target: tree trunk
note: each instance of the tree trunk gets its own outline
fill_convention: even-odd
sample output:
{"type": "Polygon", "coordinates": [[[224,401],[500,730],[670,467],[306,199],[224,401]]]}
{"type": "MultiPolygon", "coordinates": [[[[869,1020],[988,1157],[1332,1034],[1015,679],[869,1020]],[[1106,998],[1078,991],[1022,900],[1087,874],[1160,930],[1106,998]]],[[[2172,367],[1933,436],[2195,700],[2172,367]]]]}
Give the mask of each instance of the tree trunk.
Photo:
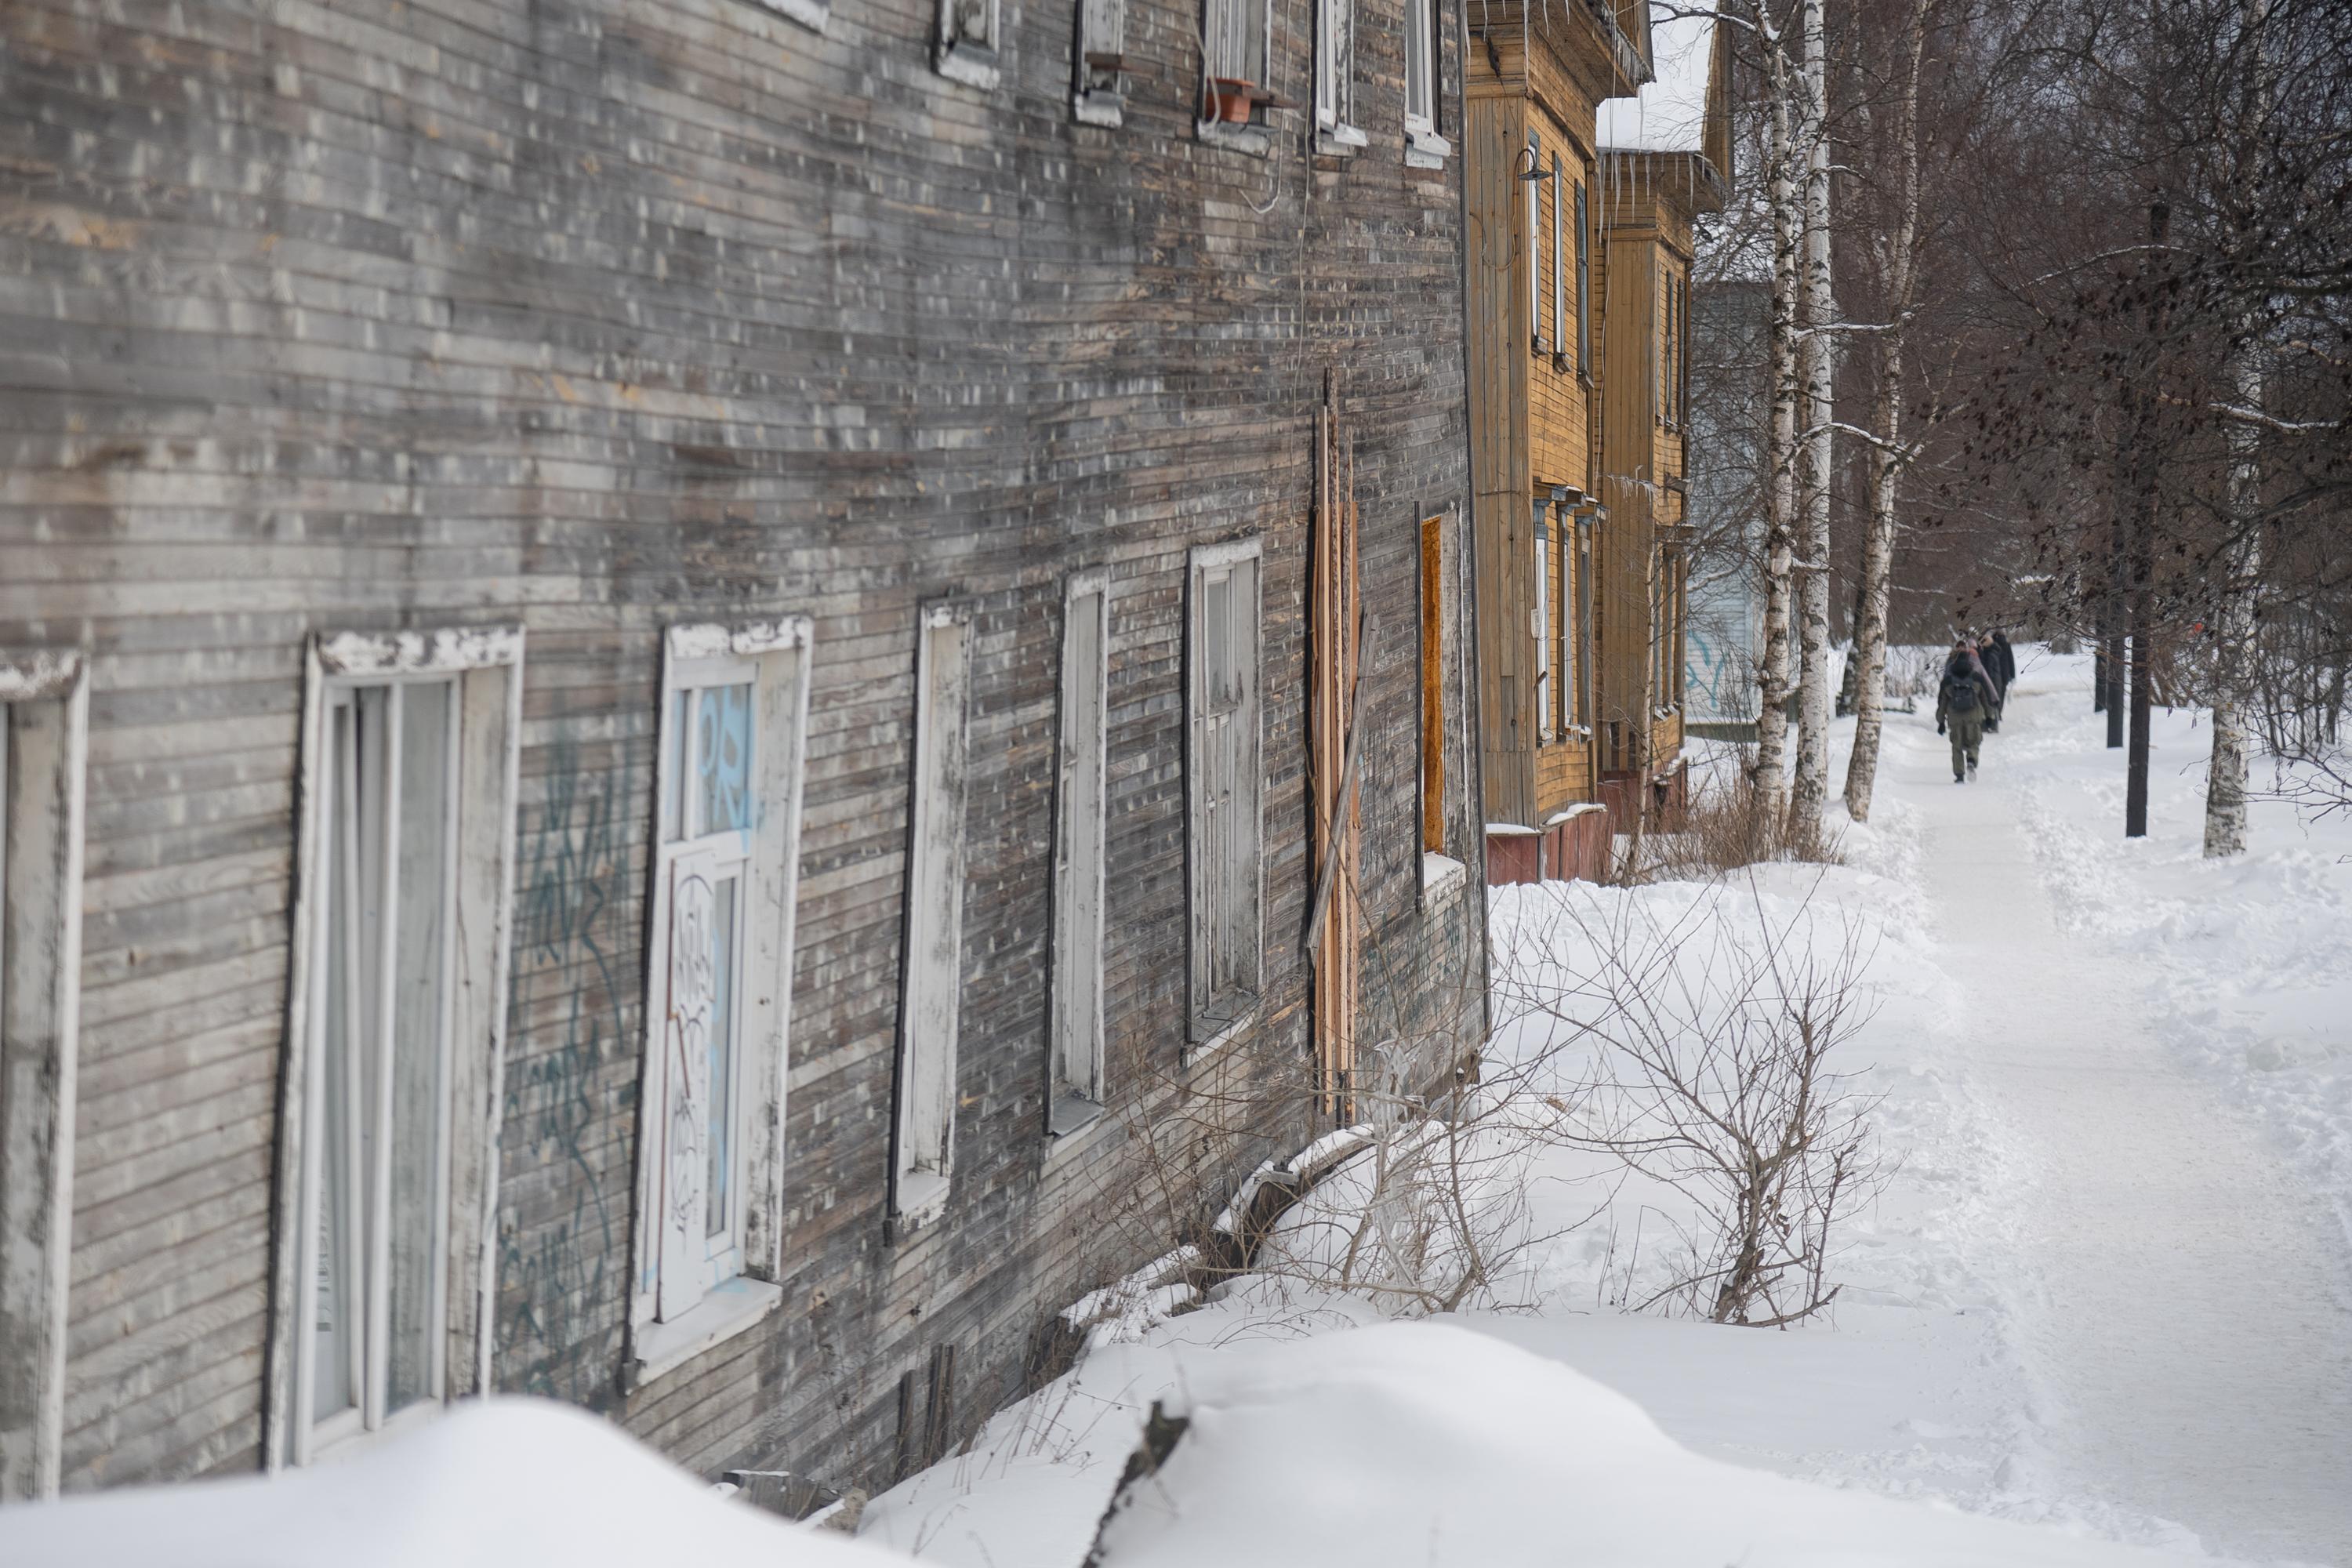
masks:
{"type": "MultiPolygon", "coordinates": [[[[2262,571],[2260,431],[2251,420],[2232,417],[2225,432],[2230,458],[2227,506],[2231,536],[2221,563],[2219,596],[2214,621],[2214,687],[2211,696],[2212,748],[2209,763],[2203,847],[2207,858],[2237,855],[2246,848],[2246,795],[2249,746],[2246,720],[2252,682],[2259,585],[2262,571]]],[[[2262,209],[2263,142],[2269,111],[2268,0],[2243,0],[2241,21],[2253,40],[2254,77],[2249,96],[2250,112],[2239,136],[2240,160],[2256,212],[2262,209]]],[[[2265,392],[2259,318],[2251,301],[2237,321],[2227,368],[2229,384],[2240,408],[2259,415],[2265,392]]],[[[2237,240],[2242,248],[2252,243],[2242,224],[2237,240]]]]}
{"type": "Polygon", "coordinates": [[[1835,312],[1831,268],[1831,202],[1824,0],[1803,0],[1803,99],[1807,161],[1804,209],[1804,300],[1807,331],[1802,341],[1805,419],[1801,542],[1805,561],[1799,575],[1801,654],[1796,773],[1791,811],[1819,812],[1828,796],[1830,489],[1833,458],[1832,364],[1835,312]]]}
{"type": "Polygon", "coordinates": [[[1793,172],[1794,141],[1790,100],[1795,87],[1786,56],[1776,48],[1769,58],[1769,196],[1773,228],[1771,302],[1769,343],[1773,395],[1766,449],[1766,542],[1764,641],[1759,672],[1758,747],[1754,764],[1758,792],[1769,809],[1779,812],[1786,803],[1794,523],[1794,471],[1798,383],[1796,323],[1800,208],[1793,172]]]}
{"type": "MultiPolygon", "coordinates": [[[[2151,413],[2157,368],[2153,362],[2135,395],[2140,413],[2133,430],[2135,468],[2130,564],[2129,738],[2126,756],[2126,837],[2145,837],[2147,830],[2151,710],[2155,672],[2153,579],[2155,539],[2160,499],[2161,455],[2157,449],[2151,413]]],[[[2147,327],[2152,363],[2161,341],[2166,322],[2162,290],[2151,288],[2147,327]]],[[[2149,205],[2149,236],[2152,253],[2166,243],[2168,233],[2169,206],[2161,199],[2149,205]]]]}
{"type": "Polygon", "coordinates": [[[1906,40],[1906,68],[1896,131],[1901,163],[1899,205],[1893,234],[1883,237],[1881,275],[1886,279],[1889,321],[1879,335],[1871,458],[1871,514],[1863,558],[1853,658],[1856,669],[1855,732],[1844,789],[1845,806],[1853,822],[1869,820],[1883,724],[1892,554],[1897,528],[1897,484],[1901,468],[1902,373],[1905,328],[1916,279],[1914,254],[1920,202],[1918,104],[1928,0],[1913,0],[1906,40]]]}

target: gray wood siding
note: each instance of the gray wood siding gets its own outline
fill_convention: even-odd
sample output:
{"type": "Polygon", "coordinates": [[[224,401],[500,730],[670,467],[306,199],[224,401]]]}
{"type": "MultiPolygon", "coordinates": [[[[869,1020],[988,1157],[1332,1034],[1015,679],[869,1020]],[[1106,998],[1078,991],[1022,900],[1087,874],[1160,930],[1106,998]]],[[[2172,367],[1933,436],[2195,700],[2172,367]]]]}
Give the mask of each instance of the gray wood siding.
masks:
{"type": "MultiPolygon", "coordinates": [[[[1307,1049],[1304,547],[1323,367],[1344,366],[1365,524],[1364,931],[1397,1027],[1475,1026],[1484,1003],[1483,901],[1418,911],[1416,527],[1467,496],[1458,173],[1402,167],[1401,0],[1362,0],[1358,116],[1374,144],[1350,160],[1253,159],[1192,138],[1193,8],[1129,0],[1126,126],[1070,122],[1070,5],[1007,7],[1004,88],[975,91],[931,70],[930,5],[838,4],[823,37],[744,0],[425,0],[401,6],[15,0],[0,84],[0,647],[79,641],[91,649],[88,847],[64,1467],[68,1489],[257,1464],[304,637],[314,630],[504,622],[526,627],[512,978],[498,1217],[493,1382],[601,1409],[699,1470],[751,1460],[870,1480],[890,1467],[897,1379],[943,1342],[960,1347],[959,1427],[1020,1387],[1038,1325],[1074,1296],[1149,1258],[1145,1237],[1104,1234],[1088,1207],[1135,1156],[1116,1126],[1048,1157],[1044,1121],[1055,689],[1064,573],[1111,568],[1106,1015],[1115,1105],[1174,1096],[1183,997],[1182,583],[1188,545],[1251,531],[1264,535],[1267,998],[1216,1072],[1279,1076],[1307,1049]],[[659,652],[666,624],[785,612],[815,618],[788,1114],[784,1308],[689,1366],[633,1391],[624,1376],[659,652]],[[917,604],[952,592],[976,601],[957,1182],[942,1222],[894,1245],[885,1232],[917,604]]],[[[1306,95],[1305,36],[1284,29],[1283,91],[1306,95]]],[[[1458,69],[1447,26],[1444,130],[1457,135],[1458,69]]]]}

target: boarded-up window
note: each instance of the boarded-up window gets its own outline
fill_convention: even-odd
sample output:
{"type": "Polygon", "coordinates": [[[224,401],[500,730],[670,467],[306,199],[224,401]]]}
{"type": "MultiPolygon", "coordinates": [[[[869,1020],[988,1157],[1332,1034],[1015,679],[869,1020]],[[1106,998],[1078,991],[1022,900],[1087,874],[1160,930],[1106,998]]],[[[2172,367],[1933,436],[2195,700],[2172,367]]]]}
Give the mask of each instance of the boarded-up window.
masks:
{"type": "Polygon", "coordinates": [[[961,920],[964,883],[971,607],[967,601],[927,605],[920,614],[916,668],[914,769],[911,786],[892,1210],[902,1221],[918,1222],[937,1213],[945,1203],[952,1171],[961,966],[961,920]]]}
{"type": "Polygon", "coordinates": [[[1108,126],[1118,126],[1123,120],[1125,68],[1124,0],[1080,0],[1074,51],[1074,111],[1082,122],[1108,126]]]}
{"type": "Polygon", "coordinates": [[[494,1139],[509,909],[521,633],[467,629],[424,635],[352,634],[319,641],[309,658],[287,1091],[281,1118],[279,1255],[274,1291],[269,1458],[303,1464],[335,1444],[480,1391],[488,1328],[482,1320],[483,1216],[494,1139]]]}
{"type": "Polygon", "coordinates": [[[1214,1038],[1253,1005],[1262,986],[1260,705],[1259,701],[1260,548],[1254,540],[1193,549],[1189,568],[1187,677],[1187,766],[1192,1038],[1198,1043],[1214,1038]]]}
{"type": "Polygon", "coordinates": [[[86,664],[79,652],[0,656],[0,1323],[6,1324],[8,1367],[0,1380],[0,1502],[53,1496],[58,1489],[67,1326],[80,944],[87,719],[86,664]]]}
{"type": "Polygon", "coordinates": [[[1106,1091],[1103,997],[1109,578],[1105,572],[1074,574],[1066,589],[1056,788],[1052,997],[1052,1090],[1048,1130],[1066,1132],[1090,1119],[1103,1103],[1106,1091]]]}
{"type": "Polygon", "coordinates": [[[783,1121],[811,623],[804,618],[737,626],[675,626],[667,634],[657,734],[656,850],[648,925],[646,1030],[641,1087],[638,1225],[631,1326],[638,1375],[652,1378],[772,1310],[780,1294],[783,1121]]]}

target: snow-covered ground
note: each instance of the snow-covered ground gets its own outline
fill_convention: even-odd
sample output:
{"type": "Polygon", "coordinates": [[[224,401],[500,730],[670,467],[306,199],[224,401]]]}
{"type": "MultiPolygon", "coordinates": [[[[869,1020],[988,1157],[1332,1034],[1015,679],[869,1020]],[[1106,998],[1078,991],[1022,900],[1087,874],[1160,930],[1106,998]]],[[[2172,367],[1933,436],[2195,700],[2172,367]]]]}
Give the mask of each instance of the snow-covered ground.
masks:
{"type": "Polygon", "coordinates": [[[1879,1564],[2352,1563],[2352,826],[2258,804],[2246,858],[2209,865],[2198,854],[2204,737],[2192,714],[2158,715],[2152,835],[2121,838],[2121,763],[2088,707],[2086,664],[2032,652],[1978,782],[1956,786],[1927,713],[1892,718],[1873,823],[1842,828],[1843,865],[1765,867],[1714,883],[1515,888],[1492,893],[1499,1003],[1485,1089],[1506,1111],[1457,1130],[1466,1229],[1406,1194],[1367,1205],[1372,1168],[1429,1154],[1411,1126],[1337,1170],[1286,1217],[1254,1274],[1197,1302],[1157,1277],[1094,1301],[1090,1347],[1072,1373],[996,1417],[965,1450],[872,1501],[859,1544],[792,1530],[702,1488],[588,1415],[509,1400],[457,1413],[339,1464],[280,1476],[0,1510],[0,1563],[133,1565],[663,1562],[741,1554],[782,1563],[919,1559],[980,1568],[1078,1568],[1100,1537],[1102,1568],[1167,1563],[1364,1568],[1879,1564]],[[1829,1310],[1786,1330],[1725,1327],[1667,1313],[1706,1232],[1689,1192],[1564,1134],[1608,1124],[1613,1104],[1597,1026],[1624,1034],[1629,984],[1668,1022],[1727,1017],[1765,962],[1780,985],[1832,973],[1860,1005],[1832,1058],[1887,1163],[1883,1188],[1840,1232],[1829,1310]],[[1443,1298],[1473,1242],[1492,1279],[1462,1310],[1395,1292],[1397,1240],[1443,1298]],[[1121,1486],[1153,1408],[1184,1427],[1155,1468],[1121,1486]],[[1387,1239],[1365,1249],[1353,1226],[1370,1211],[1387,1239]]]}
{"type": "MultiPolygon", "coordinates": [[[[1670,1561],[1702,1562],[1723,1543],[1677,1533],[1676,1507],[1714,1517],[1745,1493],[1706,1461],[1919,1502],[1854,1561],[2103,1561],[2115,1542],[2189,1557],[2352,1564],[2352,1054],[2350,826],[2303,824],[2283,805],[2257,805],[2248,858],[2210,867],[2198,856],[2203,738],[2191,715],[2158,715],[2153,835],[2121,839],[2121,765],[2089,708],[2087,663],[2032,651],[1978,783],[1956,787],[1928,713],[1892,717],[1873,824],[1843,828],[1844,866],[1769,868],[1719,886],[1514,888],[1493,893],[1498,975],[1515,995],[1492,1058],[1573,1072],[1545,1047],[1591,1010],[1602,951],[1645,948],[1687,989],[1773,940],[1822,960],[1850,949],[1872,1016],[1841,1049],[1895,1170],[1875,1205],[1850,1226],[1832,1274],[1844,1289],[1823,1318],[1779,1332],[1627,1311],[1674,1278],[1692,1205],[1666,1185],[1614,1175],[1591,1153],[1547,1145],[1518,1159],[1522,1207],[1491,1308],[1436,1319],[1537,1356],[1514,1367],[1412,1341],[1398,1362],[1337,1349],[1381,1313],[1300,1282],[1351,1193],[1344,1177],[1294,1215],[1276,1263],[1288,1277],[1231,1289],[1196,1312],[1127,1327],[1066,1379],[997,1420],[970,1451],[876,1500],[867,1534],[945,1563],[1077,1563],[1155,1399],[1216,1425],[1229,1445],[1166,1476],[1157,1514],[1122,1525],[1113,1563],[1207,1550],[1238,1562],[1297,1562],[1297,1542],[1322,1538],[1395,1562],[1646,1562],[1579,1528],[1624,1523],[1622,1499],[1656,1493],[1578,1469],[1589,1423],[1628,1442],[1601,1388],[1626,1396],[1679,1447],[1659,1464],[1694,1489],[1633,1522],[1670,1561]],[[1349,1431],[1400,1432],[1423,1423],[1539,1494],[1496,1490],[1413,1447],[1341,1444],[1349,1431]],[[1950,1509],[2044,1528],[2004,1543],[1938,1534],[1950,1509]],[[1576,1374],[1547,1387],[1558,1421],[1534,1433],[1507,1387],[1539,1381],[1542,1362],[1576,1374]],[[1397,1386],[1455,1355],[1450,1405],[1397,1386]],[[1339,1400],[1339,1426],[1305,1397],[1270,1415],[1267,1385],[1339,1400]],[[1202,1517],[1223,1506],[1272,1511],[1235,1534],[1202,1517]],[[1465,1487],[1483,1522],[1468,1532],[1443,1521],[1465,1487]],[[1333,1392],[1334,1367],[1358,1369],[1354,1395],[1333,1392]],[[1366,1529],[1339,1522],[1342,1504],[1369,1511],[1366,1529]],[[1268,1442],[1298,1457],[1271,1473],[1268,1442]]],[[[1759,1530],[1750,1561],[1840,1562],[1850,1520],[1801,1488],[1793,1537],[1759,1530]]]]}

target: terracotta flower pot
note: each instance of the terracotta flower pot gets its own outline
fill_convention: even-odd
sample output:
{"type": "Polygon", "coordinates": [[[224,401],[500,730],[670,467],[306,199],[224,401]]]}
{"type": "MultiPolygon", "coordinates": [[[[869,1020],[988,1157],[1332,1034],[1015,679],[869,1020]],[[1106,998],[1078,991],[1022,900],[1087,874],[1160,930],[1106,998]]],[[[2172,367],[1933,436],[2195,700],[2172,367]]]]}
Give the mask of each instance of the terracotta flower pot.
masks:
{"type": "Polygon", "coordinates": [[[1217,108],[1215,118],[1226,123],[1247,124],[1252,117],[1254,83],[1244,79],[1219,78],[1212,79],[1217,108]]]}

